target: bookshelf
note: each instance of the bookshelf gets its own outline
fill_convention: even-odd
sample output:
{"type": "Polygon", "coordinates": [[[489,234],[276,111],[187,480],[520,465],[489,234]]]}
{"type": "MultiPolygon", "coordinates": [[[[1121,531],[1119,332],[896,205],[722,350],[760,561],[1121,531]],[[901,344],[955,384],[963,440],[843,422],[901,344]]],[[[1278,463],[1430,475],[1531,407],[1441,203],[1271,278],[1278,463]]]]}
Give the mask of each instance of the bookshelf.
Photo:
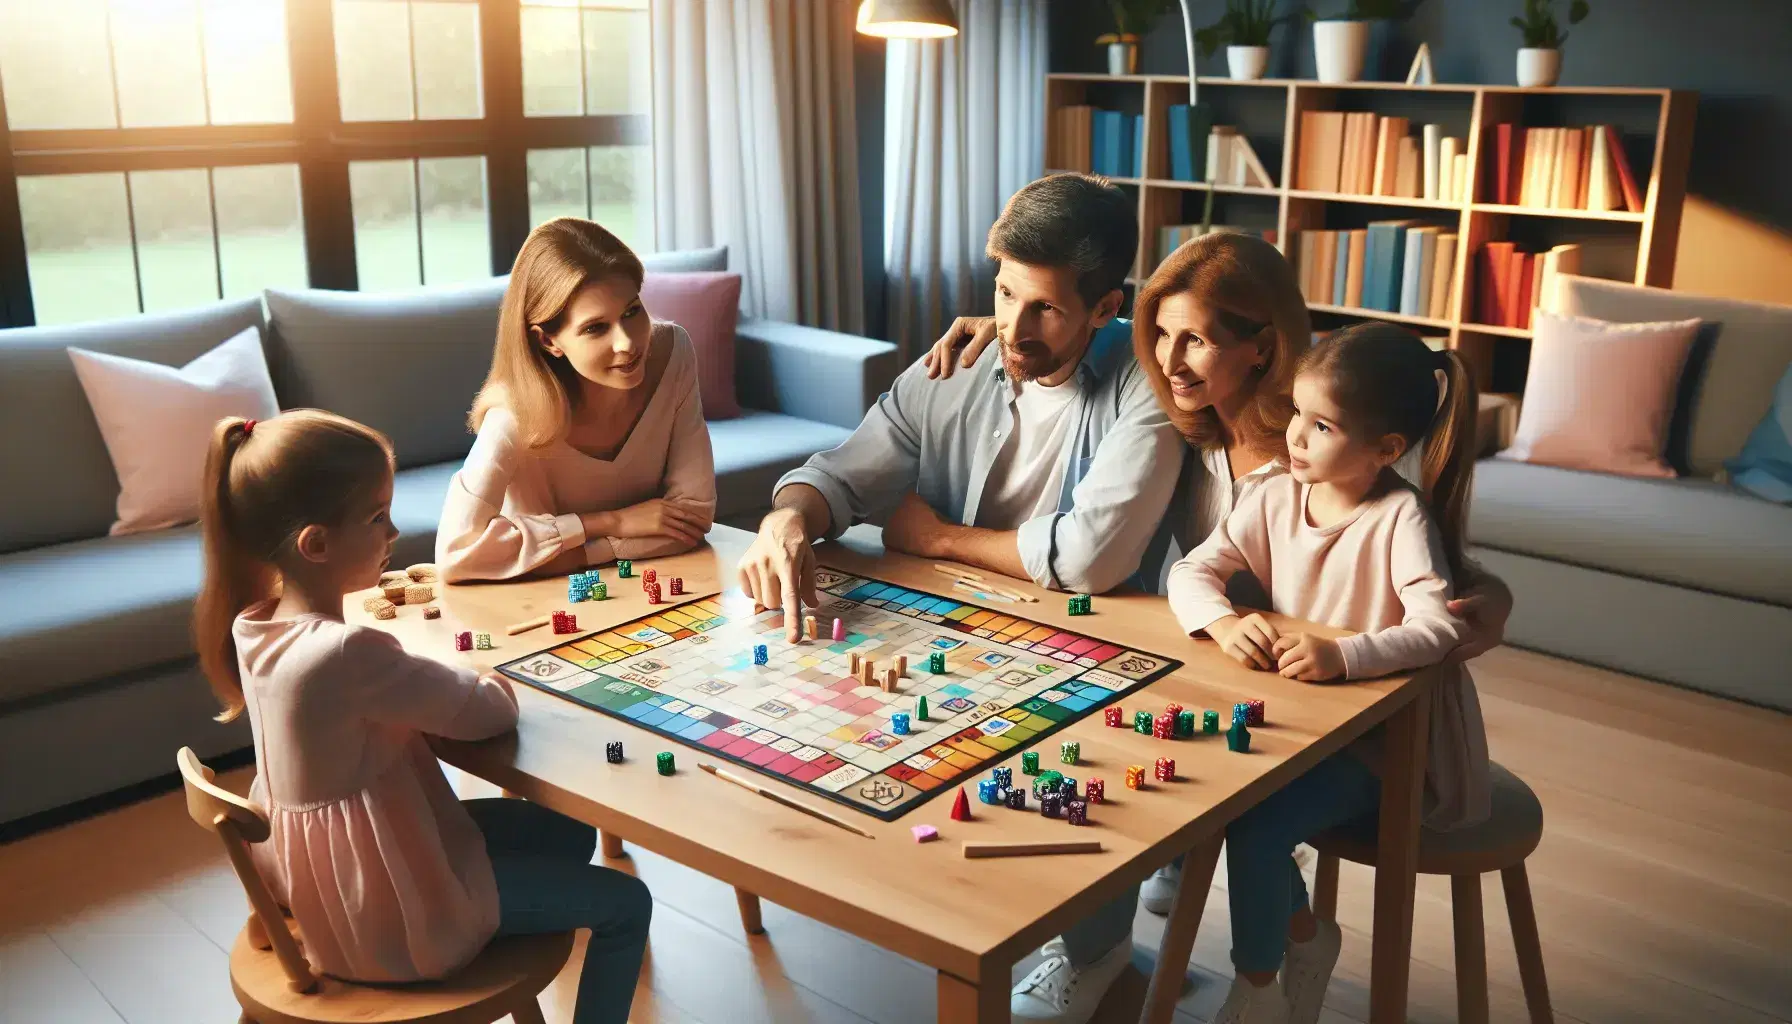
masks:
{"type": "Polygon", "coordinates": [[[1200,77],[1200,99],[1214,109],[1213,123],[1233,126],[1246,136],[1274,179],[1274,187],[1205,184],[1170,178],[1168,108],[1188,101],[1188,79],[1182,75],[1057,73],[1046,75],[1046,152],[1064,152],[1055,112],[1065,106],[1085,104],[1144,116],[1143,177],[1111,178],[1136,198],[1141,240],[1130,285],[1140,285],[1157,264],[1159,227],[1200,222],[1204,202],[1212,194],[1213,223],[1273,231],[1277,244],[1298,265],[1298,246],[1290,243],[1301,231],[1361,228],[1373,220],[1409,216],[1458,236],[1446,317],[1414,316],[1310,301],[1316,328],[1327,329],[1370,318],[1410,324],[1459,351],[1474,369],[1484,391],[1521,391],[1531,332],[1525,328],[1476,323],[1477,254],[1489,241],[1509,241],[1542,251],[1563,243],[1580,244],[1593,253],[1578,273],[1662,287],[1672,286],[1697,94],[1671,89],[1604,87],[1521,88],[1516,86],[1448,84],[1421,86],[1390,82],[1336,84],[1284,79],[1247,81],[1200,77]],[[1415,137],[1421,124],[1435,123],[1466,147],[1467,195],[1443,200],[1292,188],[1302,141],[1302,113],[1310,111],[1366,112],[1409,118],[1415,137]],[[1493,202],[1494,126],[1502,122],[1527,126],[1614,125],[1643,199],[1640,212],[1507,205],[1493,202]]]}

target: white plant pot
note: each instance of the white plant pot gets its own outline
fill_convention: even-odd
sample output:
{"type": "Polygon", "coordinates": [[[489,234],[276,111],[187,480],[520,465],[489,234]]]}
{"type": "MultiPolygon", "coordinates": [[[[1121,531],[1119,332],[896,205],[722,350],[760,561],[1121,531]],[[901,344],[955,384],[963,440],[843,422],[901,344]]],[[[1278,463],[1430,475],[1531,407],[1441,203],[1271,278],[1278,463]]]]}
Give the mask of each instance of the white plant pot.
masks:
{"type": "Polygon", "coordinates": [[[1137,73],[1138,57],[1138,43],[1119,42],[1107,44],[1108,74],[1113,75],[1129,75],[1137,73]]]}
{"type": "Polygon", "coordinates": [[[1319,81],[1330,83],[1356,82],[1362,79],[1370,36],[1370,23],[1362,21],[1321,20],[1313,23],[1316,68],[1319,81]]]}
{"type": "Polygon", "coordinates": [[[1534,48],[1521,48],[1517,51],[1516,74],[1517,84],[1522,87],[1546,87],[1555,85],[1559,77],[1561,65],[1561,53],[1559,49],[1534,48]]]}
{"type": "Polygon", "coordinates": [[[1230,76],[1234,80],[1255,80],[1263,78],[1266,73],[1270,49],[1266,46],[1239,46],[1229,45],[1226,50],[1227,60],[1230,76]]]}

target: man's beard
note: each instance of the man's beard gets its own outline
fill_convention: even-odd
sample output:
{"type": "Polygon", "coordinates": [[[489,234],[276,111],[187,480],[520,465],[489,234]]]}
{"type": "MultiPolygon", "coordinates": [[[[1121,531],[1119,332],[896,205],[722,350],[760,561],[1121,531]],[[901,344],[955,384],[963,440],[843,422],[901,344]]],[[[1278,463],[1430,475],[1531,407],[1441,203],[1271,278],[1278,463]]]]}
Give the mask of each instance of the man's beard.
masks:
{"type": "Polygon", "coordinates": [[[1062,360],[1045,345],[1038,342],[1023,342],[1016,346],[1003,346],[1001,352],[1003,368],[1008,377],[1015,382],[1023,383],[1048,377],[1061,368],[1062,360]]]}

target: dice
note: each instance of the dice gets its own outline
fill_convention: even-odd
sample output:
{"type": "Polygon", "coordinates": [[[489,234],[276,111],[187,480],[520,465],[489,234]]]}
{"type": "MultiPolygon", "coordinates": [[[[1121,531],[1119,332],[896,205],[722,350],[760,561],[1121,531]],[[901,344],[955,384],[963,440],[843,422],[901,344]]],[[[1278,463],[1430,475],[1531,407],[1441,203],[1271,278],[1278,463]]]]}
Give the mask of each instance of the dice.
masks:
{"type": "Polygon", "coordinates": [[[1016,787],[1007,789],[1006,794],[1006,804],[1008,808],[1015,810],[1025,810],[1027,805],[1027,794],[1025,789],[1016,787]]]}
{"type": "Polygon", "coordinates": [[[1169,715],[1173,718],[1178,715],[1183,711],[1183,706],[1178,703],[1172,702],[1166,705],[1164,713],[1169,715]]]}
{"type": "Polygon", "coordinates": [[[1152,734],[1155,739],[1170,739],[1174,738],[1175,718],[1167,712],[1156,717],[1153,724],[1152,734]]]}
{"type": "Polygon", "coordinates": [[[643,584],[649,584],[656,583],[658,579],[656,569],[648,568],[642,575],[643,584]]]}
{"type": "Polygon", "coordinates": [[[469,651],[473,649],[473,637],[471,631],[460,631],[455,634],[455,651],[469,651]]]}
{"type": "Polygon", "coordinates": [[[675,762],[674,755],[666,750],[656,754],[656,768],[659,775],[670,776],[675,773],[675,762]]]}
{"type": "Polygon", "coordinates": [[[567,634],[576,632],[578,628],[575,615],[564,611],[554,611],[551,616],[552,630],[554,634],[567,634]]]}
{"type": "Polygon", "coordinates": [[[769,658],[767,645],[761,644],[753,646],[753,660],[755,665],[760,666],[768,665],[769,658]]]}
{"type": "Polygon", "coordinates": [[[673,577],[669,579],[670,589],[670,593],[675,596],[681,596],[685,593],[683,577],[673,577]]]}
{"type": "Polygon", "coordinates": [[[1107,707],[1104,711],[1104,723],[1107,727],[1124,728],[1124,712],[1118,705],[1107,707]]]}
{"type": "Polygon", "coordinates": [[[1210,709],[1203,711],[1202,720],[1202,731],[1206,734],[1217,734],[1219,730],[1219,715],[1217,711],[1210,709]]]}
{"type": "Polygon", "coordinates": [[[1002,803],[1002,797],[1001,788],[997,781],[992,779],[979,780],[978,787],[978,793],[979,801],[987,805],[998,805],[1002,803]]]}
{"type": "Polygon", "coordinates": [[[1099,804],[1104,802],[1105,790],[1104,780],[1097,778],[1090,778],[1085,785],[1083,797],[1089,803],[1099,804]]]}
{"type": "Polygon", "coordinates": [[[992,777],[1002,789],[1012,788],[1012,768],[1005,766],[992,769],[992,777]]]}
{"type": "Polygon", "coordinates": [[[490,633],[482,632],[476,632],[473,638],[473,645],[475,650],[493,650],[493,641],[490,633]]]}
{"type": "Polygon", "coordinates": [[[1083,826],[1087,824],[1087,813],[1088,803],[1084,800],[1073,799],[1065,801],[1064,808],[1066,820],[1073,826],[1083,826]]]}
{"type": "Polygon", "coordinates": [[[1022,753],[1021,766],[1023,775],[1039,775],[1039,754],[1035,751],[1027,751],[1022,753]]]}
{"type": "Polygon", "coordinates": [[[629,560],[618,560],[616,564],[617,568],[617,573],[619,578],[632,578],[633,574],[632,562],[629,560]]]}
{"type": "Polygon", "coordinates": [[[624,759],[623,748],[623,743],[619,741],[611,741],[606,743],[606,762],[613,764],[617,764],[622,763],[624,759]]]}
{"type": "Polygon", "coordinates": [[[910,714],[903,712],[896,712],[891,714],[891,734],[899,736],[905,736],[910,734],[911,728],[910,714]]]}
{"type": "Polygon", "coordinates": [[[933,652],[929,654],[928,667],[928,671],[933,674],[943,674],[947,672],[946,655],[942,652],[933,652]]]}
{"type": "Polygon", "coordinates": [[[1179,738],[1193,737],[1195,730],[1195,714],[1191,711],[1184,710],[1176,713],[1175,736],[1179,738]]]}
{"type": "Polygon", "coordinates": [[[660,584],[656,582],[646,584],[645,590],[647,601],[650,605],[657,605],[662,603],[663,599],[663,592],[660,584]]]}
{"type": "Polygon", "coordinates": [[[1062,741],[1060,749],[1060,759],[1062,764],[1073,765],[1077,764],[1080,754],[1080,744],[1076,741],[1062,741]]]}
{"type": "Polygon", "coordinates": [[[1059,818],[1062,807],[1062,797],[1056,792],[1043,794],[1040,799],[1041,814],[1049,818],[1059,818]]]}
{"type": "Polygon", "coordinates": [[[1128,789],[1139,790],[1144,787],[1144,767],[1140,765],[1132,765],[1125,768],[1125,784],[1128,789]]]}
{"type": "Polygon", "coordinates": [[[1154,721],[1153,716],[1147,711],[1139,711],[1134,713],[1133,725],[1134,731],[1139,734],[1148,735],[1152,734],[1154,721]]]}
{"type": "Polygon", "coordinates": [[[1167,757],[1158,757],[1154,765],[1154,778],[1160,782],[1170,782],[1174,780],[1176,769],[1174,760],[1167,757]]]}

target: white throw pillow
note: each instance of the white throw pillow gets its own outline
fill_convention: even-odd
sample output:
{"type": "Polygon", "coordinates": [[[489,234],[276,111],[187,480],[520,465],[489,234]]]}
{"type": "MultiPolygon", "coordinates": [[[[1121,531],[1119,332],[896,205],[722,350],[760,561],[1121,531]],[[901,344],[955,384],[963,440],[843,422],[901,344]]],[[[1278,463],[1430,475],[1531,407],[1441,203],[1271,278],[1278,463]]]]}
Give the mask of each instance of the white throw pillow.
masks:
{"type": "Polygon", "coordinates": [[[164,528],[195,521],[199,517],[202,473],[212,431],[219,419],[231,416],[264,419],[278,415],[278,406],[257,328],[251,327],[180,368],[70,347],[68,352],[101,431],[121,487],[111,534],[119,535],[164,528]]]}

